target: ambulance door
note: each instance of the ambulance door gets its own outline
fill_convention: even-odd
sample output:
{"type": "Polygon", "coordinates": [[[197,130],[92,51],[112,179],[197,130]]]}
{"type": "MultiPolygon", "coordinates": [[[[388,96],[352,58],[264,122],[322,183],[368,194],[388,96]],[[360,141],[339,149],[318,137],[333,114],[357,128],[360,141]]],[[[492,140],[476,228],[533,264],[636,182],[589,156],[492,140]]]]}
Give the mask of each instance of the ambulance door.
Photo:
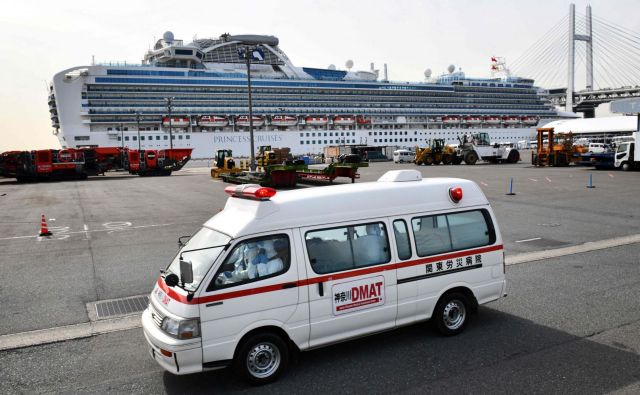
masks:
{"type": "Polygon", "coordinates": [[[398,302],[397,325],[407,324],[416,320],[417,288],[416,280],[418,269],[416,262],[417,257],[413,248],[412,233],[409,228],[410,218],[391,218],[392,230],[391,234],[394,248],[392,248],[393,253],[397,255],[397,284],[398,302]]]}
{"type": "MultiPolygon", "coordinates": [[[[228,253],[217,267],[204,293],[199,297],[203,350],[203,361],[207,362],[231,359],[238,341],[249,330],[269,325],[286,328],[287,323],[296,317],[295,313],[298,308],[298,273],[291,231],[280,231],[273,233],[239,239],[228,249],[228,253]]],[[[306,322],[306,305],[303,316],[306,322]]]]}
{"type": "Polygon", "coordinates": [[[388,222],[383,219],[374,219],[365,222],[306,228],[301,229],[308,280],[310,323],[310,347],[313,347],[394,327],[397,310],[397,289],[395,264],[391,254],[388,222]]]}

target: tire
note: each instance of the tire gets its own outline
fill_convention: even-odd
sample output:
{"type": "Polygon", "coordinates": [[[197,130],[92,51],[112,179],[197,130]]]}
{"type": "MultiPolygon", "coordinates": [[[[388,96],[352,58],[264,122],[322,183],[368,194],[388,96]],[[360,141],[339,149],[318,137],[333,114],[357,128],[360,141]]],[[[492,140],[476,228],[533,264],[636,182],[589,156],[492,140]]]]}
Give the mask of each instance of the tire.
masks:
{"type": "Polygon", "coordinates": [[[442,161],[444,165],[448,165],[452,164],[453,160],[453,159],[452,155],[447,154],[443,156],[443,160],[442,161]]]}
{"type": "Polygon", "coordinates": [[[624,171],[629,171],[631,168],[630,164],[628,162],[624,162],[621,166],[621,169],[624,171]]]}
{"type": "Polygon", "coordinates": [[[471,310],[471,306],[466,296],[460,293],[455,292],[444,295],[437,304],[433,315],[436,328],[440,333],[446,336],[452,336],[461,333],[464,329],[468,321],[471,310]]]}
{"type": "Polygon", "coordinates": [[[460,165],[462,163],[463,159],[461,156],[454,155],[453,158],[453,164],[456,165],[460,165]]]}
{"type": "Polygon", "coordinates": [[[433,157],[429,155],[425,157],[424,160],[425,165],[432,165],[434,161],[433,157]]]}
{"type": "Polygon", "coordinates": [[[266,332],[255,334],[246,339],[240,346],[233,362],[235,372],[244,380],[255,385],[261,385],[276,381],[286,370],[289,362],[289,351],[286,343],[279,335],[272,333],[266,332]]]}
{"type": "Polygon", "coordinates": [[[507,158],[507,162],[510,163],[517,163],[520,159],[520,155],[518,151],[517,150],[514,150],[510,151],[507,158]]]}
{"type": "Polygon", "coordinates": [[[467,165],[475,165],[478,159],[478,156],[476,152],[474,151],[469,151],[471,152],[467,152],[464,157],[464,160],[467,165]]]}

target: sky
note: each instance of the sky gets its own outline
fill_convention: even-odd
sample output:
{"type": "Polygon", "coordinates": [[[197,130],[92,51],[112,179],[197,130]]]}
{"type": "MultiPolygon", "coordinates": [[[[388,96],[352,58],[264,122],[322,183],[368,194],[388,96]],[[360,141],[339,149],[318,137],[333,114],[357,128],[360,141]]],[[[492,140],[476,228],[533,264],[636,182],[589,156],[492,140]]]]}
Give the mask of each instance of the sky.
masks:
{"type": "MultiPolygon", "coordinates": [[[[58,148],[58,140],[53,136],[47,101],[47,86],[55,73],[67,68],[90,64],[93,56],[97,63],[113,61],[139,63],[147,49],[168,30],[187,43],[195,38],[217,37],[224,33],[274,35],[279,38],[281,47],[295,65],[324,68],[332,64],[343,70],[348,59],[354,60],[354,70],[368,70],[372,61],[379,70],[387,63],[390,81],[422,81],[427,67],[436,75],[444,72],[451,63],[462,69],[468,76],[490,77],[490,56],[500,56],[512,61],[519,57],[568,13],[571,1],[557,0],[455,0],[372,0],[362,1],[340,0],[289,0],[251,1],[247,0],[133,1],[111,0],[107,2],[22,0],[3,7],[0,17],[0,125],[0,150],[58,148]]],[[[593,0],[588,2],[574,1],[577,12],[584,14],[586,5],[591,4],[594,15],[640,34],[640,0],[593,0]]],[[[577,89],[584,82],[576,80],[577,89]]]]}

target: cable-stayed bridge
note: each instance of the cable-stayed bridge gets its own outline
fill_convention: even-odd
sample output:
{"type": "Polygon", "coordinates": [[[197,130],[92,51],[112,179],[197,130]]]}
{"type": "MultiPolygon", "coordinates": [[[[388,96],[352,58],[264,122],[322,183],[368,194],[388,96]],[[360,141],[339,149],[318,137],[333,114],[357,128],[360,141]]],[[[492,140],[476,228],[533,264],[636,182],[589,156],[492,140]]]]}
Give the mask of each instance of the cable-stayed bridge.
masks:
{"type": "Polygon", "coordinates": [[[596,106],[614,100],[631,97],[640,97],[640,34],[591,14],[591,7],[587,6],[585,14],[576,13],[574,4],[570,4],[570,12],[511,64],[512,71],[519,76],[536,79],[536,85],[549,89],[550,100],[556,105],[565,106],[567,111],[583,112],[586,117],[593,117],[596,106]]]}

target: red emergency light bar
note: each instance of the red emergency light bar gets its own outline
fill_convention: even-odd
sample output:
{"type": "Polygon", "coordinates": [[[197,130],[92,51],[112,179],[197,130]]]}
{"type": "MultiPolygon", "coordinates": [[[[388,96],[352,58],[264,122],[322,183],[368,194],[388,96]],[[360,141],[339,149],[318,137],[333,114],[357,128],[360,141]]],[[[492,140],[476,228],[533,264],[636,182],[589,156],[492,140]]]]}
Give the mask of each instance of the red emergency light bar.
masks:
{"type": "Polygon", "coordinates": [[[224,189],[226,193],[233,197],[237,197],[265,201],[272,197],[276,194],[276,190],[271,188],[265,187],[255,184],[243,184],[236,186],[229,186],[224,189]]]}
{"type": "Polygon", "coordinates": [[[449,194],[451,199],[454,203],[458,203],[462,198],[463,196],[463,192],[461,187],[453,187],[449,189],[449,194]]]}

